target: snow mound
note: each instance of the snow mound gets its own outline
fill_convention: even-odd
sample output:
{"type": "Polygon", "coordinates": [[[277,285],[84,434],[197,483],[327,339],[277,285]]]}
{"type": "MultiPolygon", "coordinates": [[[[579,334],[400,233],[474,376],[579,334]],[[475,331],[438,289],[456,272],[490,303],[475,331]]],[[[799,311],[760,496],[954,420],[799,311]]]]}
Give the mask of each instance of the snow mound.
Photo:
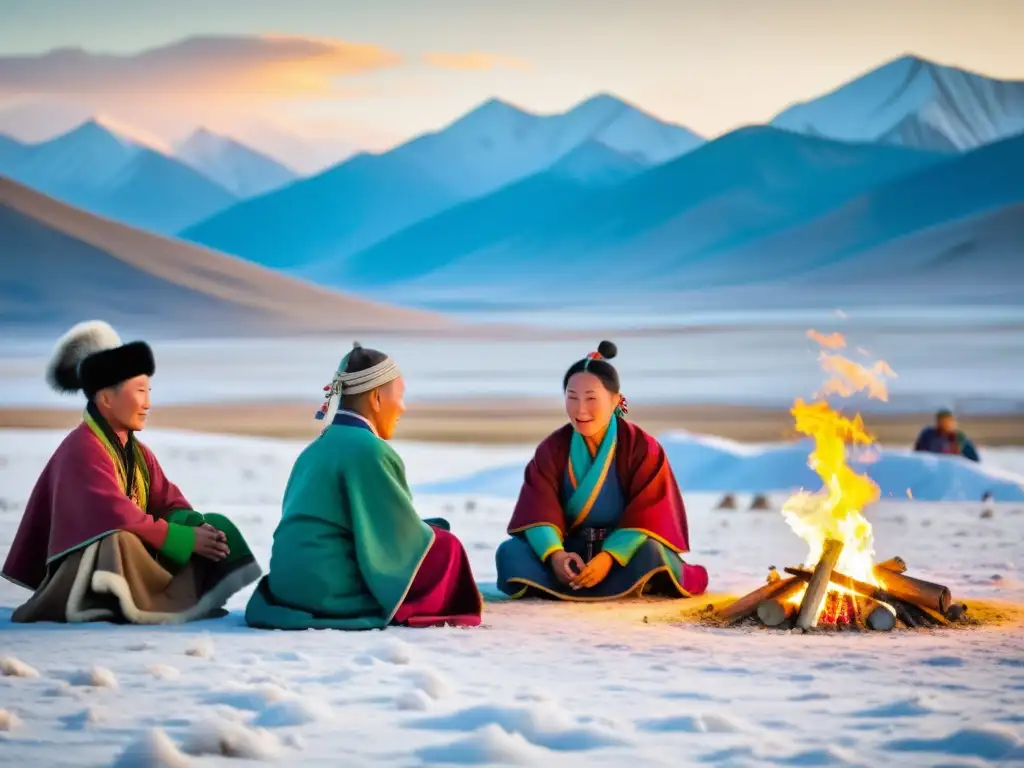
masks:
{"type": "Polygon", "coordinates": [[[991,761],[1006,762],[1024,760],[1024,748],[1019,737],[1009,729],[990,727],[966,728],[955,731],[944,737],[893,740],[886,745],[888,749],[900,752],[922,752],[978,758],[991,761]]]}
{"type": "Polygon", "coordinates": [[[270,760],[279,756],[282,748],[281,743],[273,733],[261,728],[253,728],[240,723],[218,719],[196,722],[183,740],[182,751],[196,756],[207,755],[263,760],[270,760]]]}
{"type": "Polygon", "coordinates": [[[185,650],[186,655],[199,658],[212,658],[215,652],[215,646],[211,639],[207,637],[201,637],[195,643],[185,650]]]}
{"type": "Polygon", "coordinates": [[[931,697],[920,695],[908,698],[896,700],[889,703],[855,712],[853,716],[861,718],[879,718],[887,720],[891,718],[920,717],[939,711],[931,697]]]}
{"type": "Polygon", "coordinates": [[[398,665],[408,665],[412,660],[412,650],[409,645],[401,641],[393,639],[389,639],[369,651],[369,655],[375,659],[388,663],[398,665]]]}
{"type": "Polygon", "coordinates": [[[279,685],[272,683],[263,683],[255,685],[247,685],[235,684],[227,686],[225,690],[208,692],[203,701],[209,704],[222,704],[239,710],[262,711],[273,704],[290,698],[294,695],[279,685]]]}
{"type": "MultiPolygon", "coordinates": [[[[721,438],[674,431],[660,438],[683,493],[789,493],[802,488],[814,491],[822,486],[820,479],[806,464],[813,444],[810,440],[757,446],[745,445],[721,438]]],[[[1024,477],[958,457],[914,452],[909,450],[876,447],[871,454],[851,455],[850,463],[858,472],[866,472],[879,486],[882,498],[911,499],[919,501],[979,501],[984,493],[990,492],[994,501],[1024,501],[1024,477]]],[[[524,464],[514,464],[485,470],[458,478],[418,486],[415,492],[431,494],[471,494],[516,499],[523,479],[524,464]]]]}
{"type": "Polygon", "coordinates": [[[446,745],[429,747],[419,750],[417,756],[426,764],[491,765],[557,765],[557,757],[547,750],[530,743],[519,733],[509,733],[496,724],[489,724],[467,738],[446,745]]]}
{"type": "Polygon", "coordinates": [[[174,680],[179,678],[181,674],[177,668],[168,665],[157,663],[147,665],[146,669],[154,677],[161,680],[174,680]]]}
{"type": "Polygon", "coordinates": [[[439,673],[432,669],[415,669],[408,672],[404,677],[410,680],[416,690],[421,691],[429,697],[436,700],[441,699],[449,695],[451,691],[451,687],[446,679],[439,673]]]}
{"type": "Polygon", "coordinates": [[[739,733],[745,731],[743,727],[729,718],[718,714],[710,713],[701,715],[680,715],[638,721],[637,726],[639,730],[656,733],[739,733]]]}
{"type": "Polygon", "coordinates": [[[433,705],[433,699],[425,692],[417,688],[403,692],[395,699],[395,705],[398,710],[409,711],[425,711],[430,709],[433,705]]]}
{"type": "Polygon", "coordinates": [[[7,709],[0,708],[0,732],[5,732],[12,731],[21,727],[22,723],[21,719],[13,712],[7,709]]]}
{"type": "Polygon", "coordinates": [[[14,657],[7,656],[0,659],[0,675],[8,677],[38,678],[40,675],[36,669],[14,657]]]}
{"type": "Polygon", "coordinates": [[[88,707],[80,712],[61,718],[66,730],[73,731],[83,731],[94,725],[102,722],[107,718],[103,710],[95,707],[88,707]]]}
{"type": "Polygon", "coordinates": [[[863,762],[855,752],[833,745],[800,751],[786,757],[778,757],[771,761],[778,765],[791,766],[864,766],[863,762]]]}
{"type": "Polygon", "coordinates": [[[440,730],[475,731],[486,726],[494,725],[506,732],[520,734],[532,744],[559,751],[583,751],[602,747],[629,744],[628,740],[615,736],[603,728],[578,725],[568,713],[553,703],[547,702],[528,706],[506,706],[482,705],[431,718],[426,718],[417,722],[416,727],[440,730]]]}
{"type": "Polygon", "coordinates": [[[324,702],[308,698],[289,697],[271,703],[254,719],[253,725],[269,728],[276,728],[298,726],[316,722],[326,722],[333,719],[334,714],[330,706],[324,702]]]}
{"type": "Polygon", "coordinates": [[[161,729],[152,729],[143,734],[135,741],[130,744],[112,764],[112,768],[186,768],[192,764],[189,758],[181,752],[167,734],[161,729]]]}
{"type": "Polygon", "coordinates": [[[105,667],[94,665],[88,671],[84,670],[74,673],[71,677],[69,681],[73,686],[88,687],[98,687],[116,689],[118,688],[118,682],[113,672],[109,669],[105,667]]]}

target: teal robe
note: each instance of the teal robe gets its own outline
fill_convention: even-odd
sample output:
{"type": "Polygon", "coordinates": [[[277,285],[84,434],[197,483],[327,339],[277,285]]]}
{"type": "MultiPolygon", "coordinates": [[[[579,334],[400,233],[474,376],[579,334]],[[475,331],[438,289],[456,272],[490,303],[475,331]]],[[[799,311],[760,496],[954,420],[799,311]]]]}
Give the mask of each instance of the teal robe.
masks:
{"type": "Polygon", "coordinates": [[[250,627],[273,629],[373,629],[386,627],[394,618],[435,538],[434,529],[415,512],[402,460],[391,446],[368,429],[341,424],[337,418],[297,459],[285,489],[282,518],[274,534],[269,574],[261,580],[248,604],[245,616],[250,627]]]}

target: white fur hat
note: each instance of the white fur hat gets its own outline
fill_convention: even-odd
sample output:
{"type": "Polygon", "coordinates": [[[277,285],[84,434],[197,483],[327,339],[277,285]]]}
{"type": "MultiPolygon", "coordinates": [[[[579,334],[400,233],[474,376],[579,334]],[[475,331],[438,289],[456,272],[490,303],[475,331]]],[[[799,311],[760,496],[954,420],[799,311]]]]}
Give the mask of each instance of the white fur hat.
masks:
{"type": "Polygon", "coordinates": [[[92,320],[79,323],[66,332],[57,342],[46,370],[46,379],[51,388],[58,392],[64,393],[77,392],[82,386],[77,369],[82,360],[94,353],[121,346],[121,339],[115,330],[105,321],[92,320]]]}
{"type": "Polygon", "coordinates": [[[139,375],[154,375],[155,365],[152,350],[143,340],[123,343],[115,330],[107,322],[94,320],[77,324],[61,337],[55,347],[46,371],[46,380],[55,391],[63,393],[75,392],[81,390],[90,398],[99,390],[119,383],[139,375]]]}

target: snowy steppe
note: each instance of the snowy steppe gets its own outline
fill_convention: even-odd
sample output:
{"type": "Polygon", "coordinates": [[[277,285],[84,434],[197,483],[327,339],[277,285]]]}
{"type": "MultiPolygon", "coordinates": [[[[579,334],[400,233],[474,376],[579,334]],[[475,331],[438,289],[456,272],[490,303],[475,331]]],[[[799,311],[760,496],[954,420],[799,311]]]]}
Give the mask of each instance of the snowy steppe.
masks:
{"type": "MultiPolygon", "coordinates": [[[[501,602],[494,593],[494,555],[514,500],[505,488],[468,492],[486,476],[525,463],[532,448],[399,444],[422,516],[446,515],[465,544],[488,602],[482,628],[290,633],[250,631],[241,621],[248,590],[231,600],[229,617],[181,627],[13,626],[6,619],[27,593],[4,581],[0,590],[0,764],[15,766],[152,766],[261,764],[396,765],[680,766],[687,765],[991,766],[1024,763],[1024,638],[1019,627],[855,635],[809,635],[709,628],[667,621],[682,603],[644,602],[598,605],[501,602]]],[[[1024,501],[983,505],[980,501],[908,501],[904,495],[869,509],[879,558],[902,555],[913,574],[948,584],[956,597],[1024,601],[1024,501]]],[[[242,527],[262,564],[266,565],[284,483],[301,443],[147,430],[145,439],[197,509],[227,513],[242,527]]],[[[712,592],[745,593],[763,581],[767,567],[799,563],[807,552],[777,511],[785,494],[776,494],[772,511],[745,511],[750,494],[739,493],[740,510],[715,510],[718,494],[685,491],[694,560],[710,568],[712,592]]],[[[5,555],[34,479],[63,435],[55,431],[0,431],[0,553],[5,555]]],[[[986,449],[984,462],[1010,483],[1024,475],[1024,452],[986,449]]],[[[736,453],[736,446],[676,435],[665,439],[669,448],[707,444],[736,453]]],[[[748,459],[765,454],[747,446],[748,459]]]]}

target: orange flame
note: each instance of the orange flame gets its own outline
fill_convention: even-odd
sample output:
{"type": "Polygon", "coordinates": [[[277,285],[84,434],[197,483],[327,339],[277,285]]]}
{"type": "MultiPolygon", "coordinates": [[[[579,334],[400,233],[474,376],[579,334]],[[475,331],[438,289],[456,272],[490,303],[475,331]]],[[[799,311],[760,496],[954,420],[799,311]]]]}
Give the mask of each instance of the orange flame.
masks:
{"type": "Polygon", "coordinates": [[[843,349],[846,345],[846,341],[843,335],[837,332],[827,335],[821,333],[813,329],[807,331],[807,337],[815,341],[824,347],[831,349],[843,349]]]}
{"type": "Polygon", "coordinates": [[[822,353],[819,360],[824,371],[830,375],[817,396],[834,395],[842,397],[849,397],[859,392],[866,392],[870,398],[888,402],[888,387],[884,377],[896,377],[895,373],[886,362],[879,360],[870,368],[837,354],[822,353]]]}
{"type": "MultiPolygon", "coordinates": [[[[860,414],[848,419],[824,400],[808,403],[798,397],[791,410],[797,431],[814,439],[814,448],[809,456],[808,465],[822,480],[823,488],[815,493],[800,490],[783,504],[782,513],[788,524],[809,546],[805,567],[813,568],[821,557],[826,539],[842,540],[844,546],[835,570],[855,579],[871,584],[878,584],[874,574],[874,547],[872,527],[862,510],[879,499],[880,489],[868,476],[856,473],[847,463],[847,446],[872,446],[876,439],[867,431],[860,414]]],[[[858,392],[865,392],[874,399],[888,400],[888,391],[884,377],[896,376],[887,362],[879,361],[867,368],[838,354],[822,352],[819,359],[822,367],[830,376],[821,393],[847,397],[858,392]]],[[[807,335],[825,347],[833,350],[846,342],[839,333],[827,336],[811,330],[807,335]]],[[[791,598],[795,602],[802,600],[802,592],[791,598]]]]}

